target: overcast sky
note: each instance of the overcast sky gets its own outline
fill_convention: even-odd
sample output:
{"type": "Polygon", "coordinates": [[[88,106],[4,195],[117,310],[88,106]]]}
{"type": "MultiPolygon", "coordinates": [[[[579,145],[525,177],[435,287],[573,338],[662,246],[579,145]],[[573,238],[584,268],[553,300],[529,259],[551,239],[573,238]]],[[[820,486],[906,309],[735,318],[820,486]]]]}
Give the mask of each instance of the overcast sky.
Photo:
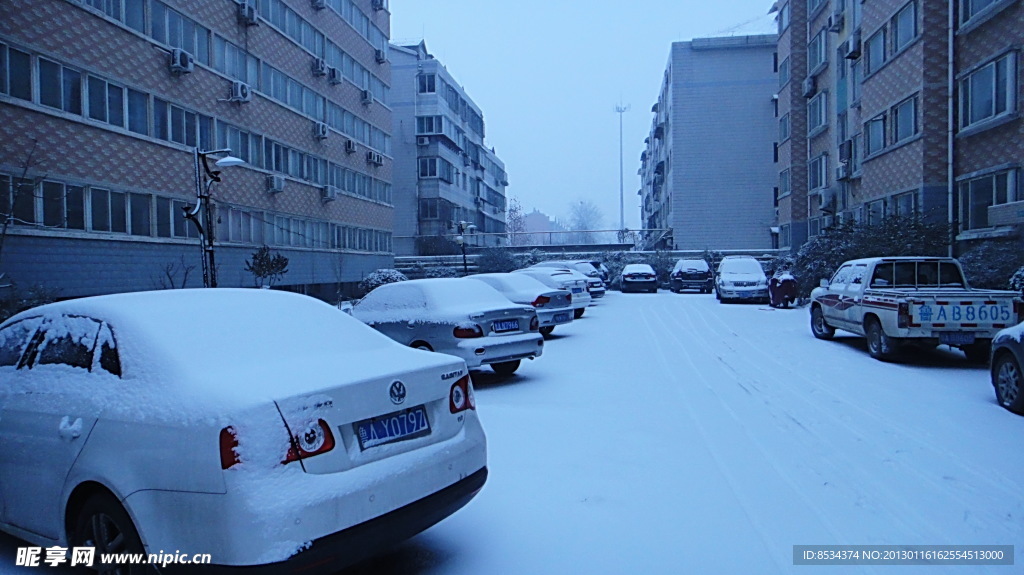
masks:
{"type": "Polygon", "coordinates": [[[527,212],[535,208],[552,216],[567,220],[571,203],[589,199],[601,209],[605,228],[619,227],[619,117],[613,109],[619,102],[632,108],[623,115],[625,225],[633,229],[640,225],[638,160],[644,146],[672,42],[704,37],[775,32],[768,0],[727,0],[723,2],[656,0],[637,2],[602,0],[520,0],[514,1],[390,0],[392,43],[407,45],[423,41],[485,114],[487,142],[505,163],[509,176],[508,198],[518,198],[527,212]]]}

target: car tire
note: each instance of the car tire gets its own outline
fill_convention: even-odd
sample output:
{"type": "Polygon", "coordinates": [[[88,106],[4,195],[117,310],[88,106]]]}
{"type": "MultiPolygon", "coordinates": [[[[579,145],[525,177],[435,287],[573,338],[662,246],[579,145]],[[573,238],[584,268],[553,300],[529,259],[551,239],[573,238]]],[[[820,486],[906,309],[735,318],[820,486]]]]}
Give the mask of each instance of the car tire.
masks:
{"type": "Polygon", "coordinates": [[[987,342],[968,345],[961,348],[969,362],[973,364],[985,364],[988,362],[991,350],[991,345],[987,342]]]}
{"type": "Polygon", "coordinates": [[[410,344],[410,347],[417,349],[433,352],[433,349],[427,342],[417,341],[410,344]]]}
{"type": "Polygon", "coordinates": [[[78,512],[69,528],[68,538],[70,547],[92,547],[96,549],[95,557],[97,570],[101,573],[115,575],[148,575],[154,572],[146,565],[106,564],[99,563],[102,556],[109,553],[120,554],[145,554],[146,552],[136,529],[128,513],[116,498],[108,492],[98,492],[87,499],[78,512]]]}
{"type": "Polygon", "coordinates": [[[868,351],[872,358],[883,361],[891,360],[896,350],[896,344],[889,336],[885,334],[880,322],[876,319],[870,319],[865,327],[868,351]]]}
{"type": "Polygon", "coordinates": [[[586,308],[579,308],[574,310],[574,319],[578,319],[582,317],[584,315],[585,309],[586,308]]]}
{"type": "Polygon", "coordinates": [[[521,360],[512,360],[514,361],[500,362],[491,364],[490,366],[495,373],[499,375],[508,376],[514,374],[521,364],[521,360]]]}
{"type": "Polygon", "coordinates": [[[544,326],[539,328],[539,332],[544,338],[548,338],[552,333],[554,329],[554,326],[544,326]]]}
{"type": "Polygon", "coordinates": [[[719,291],[717,290],[715,290],[715,294],[716,300],[721,301],[721,296],[719,291]]]}
{"type": "Polygon", "coordinates": [[[991,376],[998,403],[1007,410],[1024,416],[1024,377],[1019,364],[1011,352],[1003,352],[993,362],[991,376]]]}
{"type": "Polygon", "coordinates": [[[811,325],[812,333],[817,339],[826,340],[831,340],[835,334],[835,329],[827,323],[824,317],[823,312],[820,306],[815,305],[811,311],[811,325]]]}

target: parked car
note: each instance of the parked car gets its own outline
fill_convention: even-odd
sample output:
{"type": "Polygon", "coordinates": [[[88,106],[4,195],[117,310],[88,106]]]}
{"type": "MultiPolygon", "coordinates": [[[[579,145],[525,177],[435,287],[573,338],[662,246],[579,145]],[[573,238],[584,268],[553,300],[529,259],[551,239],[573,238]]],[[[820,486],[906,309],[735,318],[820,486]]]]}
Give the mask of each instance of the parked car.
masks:
{"type": "Polygon", "coordinates": [[[586,309],[592,303],[586,278],[577,272],[553,268],[537,267],[531,267],[513,271],[513,273],[521,273],[530,275],[550,287],[569,291],[572,296],[572,305],[574,312],[574,318],[578,319],[582,317],[586,309]]]}
{"type": "Polygon", "coordinates": [[[621,292],[626,293],[632,291],[647,291],[652,293],[656,293],[658,288],[658,283],[656,274],[651,266],[647,264],[628,264],[624,266],[621,275],[621,292]]]}
{"type": "Polygon", "coordinates": [[[556,326],[571,323],[573,319],[572,294],[567,290],[551,288],[535,278],[525,274],[503,273],[473,274],[466,277],[486,283],[513,302],[533,306],[536,311],[540,325],[539,332],[544,336],[550,335],[556,326]]]}
{"type": "Polygon", "coordinates": [[[881,257],[854,260],[843,263],[830,280],[822,279],[819,287],[812,290],[810,310],[812,334],[819,339],[830,339],[838,328],[867,338],[869,355],[877,359],[892,359],[902,345],[933,347],[943,344],[960,348],[971,362],[982,363],[990,359],[990,343],[997,332],[1024,320],[1024,305],[1016,292],[974,289],[969,286],[956,259],[936,257],[881,257]]]}
{"type": "Polygon", "coordinates": [[[704,259],[679,259],[670,273],[671,291],[678,293],[685,289],[694,289],[702,293],[711,293],[714,286],[714,277],[709,265],[704,259]]]}
{"type": "Polygon", "coordinates": [[[1024,372],[1020,369],[1024,362],[1024,323],[1017,326],[1001,330],[993,337],[990,364],[990,373],[997,400],[1000,405],[1010,411],[1024,416],[1024,372]]]}
{"type": "Polygon", "coordinates": [[[767,301],[769,295],[766,275],[757,259],[749,256],[726,256],[720,262],[717,271],[715,281],[716,298],[722,303],[737,300],[752,300],[767,301]]]}
{"type": "Polygon", "coordinates": [[[539,332],[539,321],[534,308],[514,303],[493,288],[481,282],[464,278],[430,278],[391,283],[379,286],[364,297],[353,308],[353,316],[396,341],[410,347],[454,355],[463,358],[470,369],[488,365],[497,373],[509,376],[518,369],[522,359],[535,359],[543,354],[543,339],[539,332]]]}
{"type": "MultiPolygon", "coordinates": [[[[291,572],[310,566],[343,568],[423,530],[465,505],[482,487],[487,477],[485,436],[476,413],[472,383],[462,359],[404,348],[333,307],[306,296],[270,290],[208,289],[129,293],[72,300],[25,310],[0,325],[0,529],[40,547],[95,547],[105,553],[207,554],[226,567],[265,565],[268,572],[291,572]]],[[[104,573],[118,566],[94,566],[104,573]]]]}
{"type": "Polygon", "coordinates": [[[600,278],[607,284],[610,279],[610,271],[604,263],[600,261],[596,260],[585,260],[598,270],[600,278]]]}
{"type": "Polygon", "coordinates": [[[540,262],[531,266],[532,267],[551,268],[572,271],[579,273],[586,277],[588,287],[588,291],[592,299],[598,299],[604,296],[606,292],[606,287],[604,281],[600,278],[600,274],[597,269],[588,262],[584,261],[572,261],[550,260],[551,261],[540,262]]]}

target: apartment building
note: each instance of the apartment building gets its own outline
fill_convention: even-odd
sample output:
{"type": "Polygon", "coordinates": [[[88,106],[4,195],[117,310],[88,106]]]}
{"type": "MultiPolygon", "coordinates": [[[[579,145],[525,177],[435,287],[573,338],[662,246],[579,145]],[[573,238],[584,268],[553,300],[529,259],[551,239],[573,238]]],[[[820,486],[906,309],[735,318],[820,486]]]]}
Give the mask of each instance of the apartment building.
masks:
{"type": "Polygon", "coordinates": [[[506,245],[505,222],[507,175],[504,164],[485,143],[485,125],[483,113],[443,65],[428,52],[425,42],[411,46],[391,46],[393,90],[395,217],[395,253],[399,255],[428,255],[452,247],[452,242],[461,237],[467,246],[480,247],[506,245]]]}
{"type": "Polygon", "coordinates": [[[773,248],[775,220],[772,191],[778,178],[776,96],[778,89],[775,34],[700,39],[673,43],[658,99],[652,108],[651,129],[640,161],[642,220],[645,228],[663,230],[646,239],[649,247],[671,249],[750,249],[773,248]]]}
{"type": "Polygon", "coordinates": [[[224,169],[210,191],[210,228],[203,230],[217,255],[213,268],[220,286],[250,286],[255,283],[244,262],[263,244],[289,258],[288,272],[278,285],[326,297],[378,267],[390,267],[393,212],[388,5],[382,0],[40,0],[0,3],[0,211],[7,222],[0,257],[0,270],[21,286],[40,284],[67,297],[203,284],[198,227],[183,214],[205,209],[196,183],[202,176],[195,151],[231,150],[210,155],[210,162],[229,154],[245,164],[224,169]]]}

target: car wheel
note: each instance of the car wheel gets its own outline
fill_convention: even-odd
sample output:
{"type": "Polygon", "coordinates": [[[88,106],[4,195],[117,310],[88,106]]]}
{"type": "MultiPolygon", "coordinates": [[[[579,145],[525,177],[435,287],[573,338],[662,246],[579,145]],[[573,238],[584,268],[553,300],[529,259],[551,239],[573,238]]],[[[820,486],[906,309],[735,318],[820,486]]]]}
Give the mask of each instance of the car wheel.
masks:
{"type": "Polygon", "coordinates": [[[895,344],[890,337],[885,334],[878,320],[872,319],[867,323],[866,330],[868,351],[872,358],[884,361],[891,359],[895,351],[895,344]]]}
{"type": "Polygon", "coordinates": [[[491,367],[495,373],[506,376],[514,374],[521,364],[521,360],[513,360],[515,361],[500,362],[491,364],[491,367]]]}
{"type": "Polygon", "coordinates": [[[75,518],[68,536],[71,547],[94,547],[97,572],[107,575],[140,575],[152,573],[146,565],[110,564],[98,563],[105,554],[144,554],[145,550],[137,531],[128,514],[116,498],[108,493],[102,491],[92,496],[85,502],[75,518]]]}
{"type": "Polygon", "coordinates": [[[546,338],[551,335],[554,329],[554,326],[545,326],[539,328],[539,331],[542,336],[546,338]]]}
{"type": "Polygon", "coordinates": [[[417,349],[433,352],[434,351],[428,343],[420,341],[417,341],[410,344],[410,347],[417,349]]]}
{"type": "Polygon", "coordinates": [[[987,363],[990,355],[991,347],[989,343],[985,342],[986,343],[977,343],[965,346],[961,348],[969,362],[975,364],[983,364],[987,363]]]}
{"type": "Polygon", "coordinates": [[[1021,392],[1024,385],[1024,375],[1021,371],[1021,367],[1012,354],[1007,352],[1002,354],[994,360],[992,371],[992,381],[995,388],[997,400],[1001,406],[1012,412],[1024,415],[1024,396],[1021,392]]]}
{"type": "Polygon", "coordinates": [[[825,321],[822,310],[820,306],[814,306],[811,311],[811,326],[813,335],[818,339],[829,340],[833,338],[836,330],[825,321]]]}
{"type": "Polygon", "coordinates": [[[719,291],[717,290],[715,290],[715,294],[716,300],[721,301],[721,296],[719,291]]]}
{"type": "Polygon", "coordinates": [[[574,310],[574,319],[578,319],[582,317],[584,315],[585,309],[586,308],[579,308],[574,310]]]}

